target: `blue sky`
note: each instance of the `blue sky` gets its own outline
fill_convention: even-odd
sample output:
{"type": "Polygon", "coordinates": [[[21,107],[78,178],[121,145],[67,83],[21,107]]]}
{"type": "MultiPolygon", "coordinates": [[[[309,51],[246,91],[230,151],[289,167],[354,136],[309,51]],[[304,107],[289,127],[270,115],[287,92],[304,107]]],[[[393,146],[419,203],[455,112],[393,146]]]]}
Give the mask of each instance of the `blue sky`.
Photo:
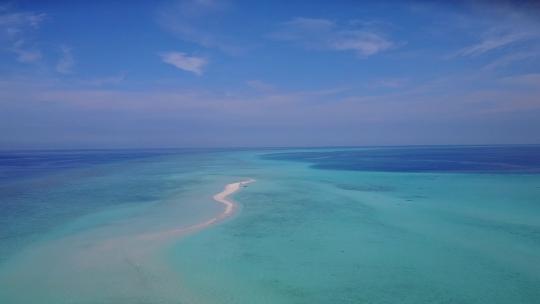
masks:
{"type": "Polygon", "coordinates": [[[470,2],[339,1],[235,1],[200,0],[188,1],[88,3],[80,1],[15,1],[0,3],[0,148],[114,148],[137,147],[287,146],[453,144],[540,143],[540,7],[532,2],[470,2]]]}

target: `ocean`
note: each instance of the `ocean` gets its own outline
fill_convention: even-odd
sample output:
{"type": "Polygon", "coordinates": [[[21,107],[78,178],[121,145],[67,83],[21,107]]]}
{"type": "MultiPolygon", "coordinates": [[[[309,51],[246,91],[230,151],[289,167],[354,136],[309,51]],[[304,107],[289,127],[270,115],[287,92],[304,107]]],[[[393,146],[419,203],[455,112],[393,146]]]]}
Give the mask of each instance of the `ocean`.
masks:
{"type": "Polygon", "coordinates": [[[411,147],[364,147],[285,149],[208,149],[0,151],[0,303],[251,303],[540,303],[540,146],[415,146],[411,147]],[[257,180],[232,195],[239,206],[233,216],[204,228],[184,233],[171,233],[205,222],[223,211],[224,206],[212,198],[227,185],[251,178],[257,180]]]}

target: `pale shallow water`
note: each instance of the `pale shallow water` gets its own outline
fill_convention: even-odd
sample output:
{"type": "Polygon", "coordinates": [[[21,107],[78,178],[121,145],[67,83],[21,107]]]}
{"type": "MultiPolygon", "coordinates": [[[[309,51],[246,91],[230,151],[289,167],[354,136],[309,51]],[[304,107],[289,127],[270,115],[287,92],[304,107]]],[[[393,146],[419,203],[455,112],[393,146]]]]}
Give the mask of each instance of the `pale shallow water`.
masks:
{"type": "Polygon", "coordinates": [[[540,182],[535,151],[488,149],[496,165],[478,164],[478,151],[460,147],[443,153],[423,148],[396,155],[396,150],[370,150],[370,167],[365,169],[364,155],[355,154],[356,149],[342,149],[339,155],[332,149],[301,150],[189,151],[129,155],[133,157],[73,165],[66,168],[14,175],[12,166],[0,189],[1,208],[0,303],[536,303],[540,302],[540,182]],[[233,196],[240,206],[239,212],[227,221],[190,235],[159,238],[142,237],[204,221],[220,212],[223,207],[211,199],[225,184],[253,177],[257,181],[233,196]],[[401,157],[414,167],[396,168],[395,159],[401,157]],[[437,170],[432,161],[447,161],[437,170]]]}

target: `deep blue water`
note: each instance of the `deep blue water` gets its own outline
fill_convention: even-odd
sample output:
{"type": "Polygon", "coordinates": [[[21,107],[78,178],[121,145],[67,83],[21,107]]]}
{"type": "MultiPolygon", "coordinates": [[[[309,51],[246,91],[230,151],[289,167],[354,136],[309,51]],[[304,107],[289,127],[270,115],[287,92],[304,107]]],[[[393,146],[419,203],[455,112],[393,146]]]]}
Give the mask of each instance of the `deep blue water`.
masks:
{"type": "Polygon", "coordinates": [[[0,181],[10,181],[17,178],[26,177],[33,177],[44,174],[55,172],[64,169],[70,169],[117,162],[149,158],[150,157],[160,156],[179,152],[172,150],[53,150],[31,151],[0,151],[0,181]]]}
{"type": "Polygon", "coordinates": [[[457,172],[484,173],[540,173],[540,146],[428,146],[424,147],[392,147],[345,149],[330,151],[311,151],[272,153],[264,155],[265,159],[298,161],[311,163],[313,168],[324,169],[360,171],[403,172],[457,172]]]}

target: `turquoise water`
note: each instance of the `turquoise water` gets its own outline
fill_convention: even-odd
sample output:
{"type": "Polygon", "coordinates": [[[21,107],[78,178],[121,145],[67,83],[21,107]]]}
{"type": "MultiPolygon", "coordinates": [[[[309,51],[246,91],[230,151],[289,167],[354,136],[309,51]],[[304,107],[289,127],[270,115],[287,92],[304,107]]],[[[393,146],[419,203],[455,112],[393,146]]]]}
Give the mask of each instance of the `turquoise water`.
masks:
{"type": "Polygon", "coordinates": [[[0,189],[1,207],[0,303],[540,303],[540,176],[536,170],[538,150],[484,148],[491,156],[488,165],[478,158],[479,150],[435,151],[424,148],[397,153],[395,149],[370,150],[369,155],[362,149],[334,149],[286,150],[202,151],[141,155],[36,173],[16,174],[17,178],[6,177],[0,189]],[[224,222],[189,235],[157,237],[167,231],[201,222],[220,212],[223,208],[211,198],[226,185],[247,178],[258,180],[234,195],[241,208],[236,215],[224,222]],[[396,159],[415,165],[396,168],[396,159]],[[371,158],[368,168],[358,159],[371,158]]]}

